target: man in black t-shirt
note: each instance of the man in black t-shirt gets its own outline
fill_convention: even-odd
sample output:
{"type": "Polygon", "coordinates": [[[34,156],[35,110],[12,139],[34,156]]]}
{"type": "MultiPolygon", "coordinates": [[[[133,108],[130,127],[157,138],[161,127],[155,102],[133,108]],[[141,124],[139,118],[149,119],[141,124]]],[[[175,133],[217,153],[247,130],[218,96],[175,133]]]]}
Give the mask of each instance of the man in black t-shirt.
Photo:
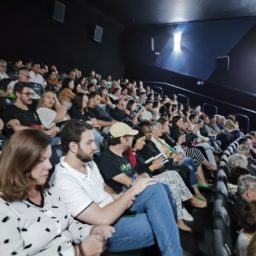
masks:
{"type": "Polygon", "coordinates": [[[7,136],[11,136],[15,132],[24,129],[32,128],[39,129],[45,131],[49,135],[53,137],[59,132],[59,128],[55,127],[48,130],[44,129],[41,124],[38,116],[36,112],[31,109],[32,99],[34,93],[29,83],[23,82],[17,82],[14,87],[14,92],[16,96],[16,100],[14,104],[5,109],[3,116],[3,120],[5,124],[4,131],[7,136]]]}
{"type": "Polygon", "coordinates": [[[108,141],[109,145],[108,149],[105,150],[100,158],[99,164],[100,170],[107,184],[118,193],[122,192],[126,188],[130,187],[132,185],[133,181],[132,177],[134,173],[132,169],[129,161],[123,154],[126,150],[130,148],[133,140],[133,135],[137,135],[138,131],[134,130],[124,123],[118,122],[116,124],[111,126],[109,133],[108,141]]]}
{"type": "Polygon", "coordinates": [[[133,123],[131,118],[130,116],[126,114],[125,109],[125,101],[122,99],[118,99],[117,102],[116,107],[111,112],[111,116],[116,120],[120,122],[122,122],[126,123],[131,126],[132,126],[133,123]]]}
{"type": "Polygon", "coordinates": [[[115,121],[109,114],[109,113],[100,107],[100,102],[101,98],[100,95],[95,92],[91,92],[88,96],[88,100],[89,99],[87,111],[89,115],[93,118],[95,118],[98,124],[99,125],[104,128],[104,127],[108,127],[112,125],[115,121]]]}

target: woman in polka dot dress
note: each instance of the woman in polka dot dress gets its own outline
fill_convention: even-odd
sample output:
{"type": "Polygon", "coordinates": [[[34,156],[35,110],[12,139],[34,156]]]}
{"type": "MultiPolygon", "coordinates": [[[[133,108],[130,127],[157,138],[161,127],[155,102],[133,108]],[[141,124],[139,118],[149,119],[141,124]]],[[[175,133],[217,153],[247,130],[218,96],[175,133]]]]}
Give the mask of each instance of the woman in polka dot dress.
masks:
{"type": "Polygon", "coordinates": [[[49,171],[52,167],[49,161],[51,155],[50,138],[44,133],[37,130],[27,129],[15,133],[4,148],[0,157],[0,252],[1,256],[18,255],[31,255],[50,256],[61,255],[65,256],[86,255],[100,255],[108,238],[109,238],[115,230],[109,226],[98,226],[94,227],[75,221],[67,211],[64,205],[56,192],[54,187],[48,184],[48,177],[49,171]]]}

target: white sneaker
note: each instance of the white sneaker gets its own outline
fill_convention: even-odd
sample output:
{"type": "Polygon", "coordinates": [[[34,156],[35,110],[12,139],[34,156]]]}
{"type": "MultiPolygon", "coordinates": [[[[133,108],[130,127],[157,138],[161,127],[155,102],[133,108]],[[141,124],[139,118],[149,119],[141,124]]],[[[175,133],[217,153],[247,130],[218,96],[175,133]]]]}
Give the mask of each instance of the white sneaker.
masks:
{"type": "Polygon", "coordinates": [[[183,220],[191,222],[194,220],[193,216],[187,212],[189,211],[185,210],[187,209],[185,208],[182,209],[183,220]]]}

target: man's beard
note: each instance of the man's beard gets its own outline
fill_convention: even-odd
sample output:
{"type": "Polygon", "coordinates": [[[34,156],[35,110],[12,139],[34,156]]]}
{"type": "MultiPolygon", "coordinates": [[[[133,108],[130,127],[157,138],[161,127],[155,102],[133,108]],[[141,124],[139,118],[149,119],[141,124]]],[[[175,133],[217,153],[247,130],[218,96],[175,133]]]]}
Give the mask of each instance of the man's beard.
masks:
{"type": "Polygon", "coordinates": [[[93,160],[93,156],[89,156],[86,154],[79,148],[78,153],[77,151],[76,157],[80,160],[85,163],[88,162],[92,161],[93,160]]]}

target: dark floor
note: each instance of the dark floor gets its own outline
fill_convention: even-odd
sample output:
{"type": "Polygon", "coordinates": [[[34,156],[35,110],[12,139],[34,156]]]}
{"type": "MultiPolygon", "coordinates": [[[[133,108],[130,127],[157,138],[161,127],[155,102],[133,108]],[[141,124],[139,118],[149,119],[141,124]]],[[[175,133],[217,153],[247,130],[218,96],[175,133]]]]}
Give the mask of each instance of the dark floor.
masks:
{"type": "MultiPolygon", "coordinates": [[[[194,208],[187,204],[186,207],[193,216],[195,220],[191,223],[186,223],[192,227],[192,233],[188,232],[180,231],[180,238],[182,247],[184,250],[184,256],[205,256],[211,255],[212,247],[211,239],[212,219],[212,193],[208,191],[201,191],[208,200],[208,204],[207,208],[201,209],[194,208]]],[[[124,253],[118,254],[114,254],[108,253],[103,255],[110,256],[162,256],[158,249],[156,245],[142,250],[135,251],[124,253]]]]}
{"type": "Polygon", "coordinates": [[[212,193],[208,191],[201,191],[208,200],[208,204],[207,208],[201,209],[192,208],[186,207],[190,212],[194,218],[194,220],[191,225],[193,233],[186,232],[180,231],[181,239],[181,244],[184,251],[184,256],[199,256],[210,255],[212,250],[211,236],[212,224],[212,193]]]}

